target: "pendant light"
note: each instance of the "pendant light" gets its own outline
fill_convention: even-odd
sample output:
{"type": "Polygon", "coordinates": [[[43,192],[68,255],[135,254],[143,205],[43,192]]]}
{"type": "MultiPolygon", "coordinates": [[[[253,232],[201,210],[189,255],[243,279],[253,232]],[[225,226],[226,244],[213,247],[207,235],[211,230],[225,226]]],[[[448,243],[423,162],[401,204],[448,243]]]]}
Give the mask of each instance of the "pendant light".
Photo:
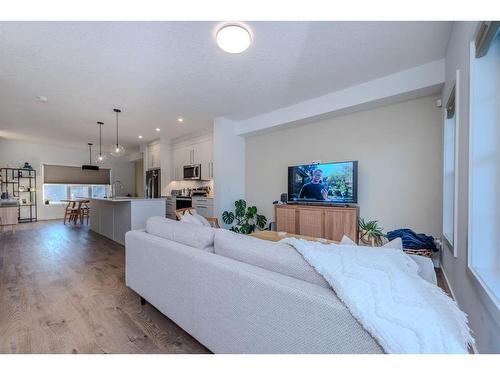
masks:
{"type": "Polygon", "coordinates": [[[91,170],[98,171],[99,169],[99,167],[94,165],[92,165],[92,143],[88,143],[89,149],[89,164],[87,165],[82,165],[82,170],[91,170]]]}
{"type": "Polygon", "coordinates": [[[102,151],[102,125],[105,123],[98,121],[97,123],[99,126],[99,152],[96,156],[95,160],[97,164],[103,164],[106,160],[106,154],[103,154],[102,151]]]}
{"type": "Polygon", "coordinates": [[[112,156],[117,157],[123,156],[125,152],[125,148],[119,144],[118,139],[118,115],[121,111],[122,110],[116,108],[112,110],[116,113],[116,144],[112,146],[111,151],[112,152],[110,152],[112,156]]]}

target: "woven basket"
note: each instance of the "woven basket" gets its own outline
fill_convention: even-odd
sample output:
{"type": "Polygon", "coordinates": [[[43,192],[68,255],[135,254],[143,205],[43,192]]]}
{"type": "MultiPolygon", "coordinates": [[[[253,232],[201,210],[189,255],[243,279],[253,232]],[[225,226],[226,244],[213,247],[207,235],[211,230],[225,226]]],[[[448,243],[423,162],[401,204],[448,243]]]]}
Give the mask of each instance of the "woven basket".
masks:
{"type": "Polygon", "coordinates": [[[426,249],[403,249],[403,250],[406,254],[410,254],[422,256],[430,258],[432,258],[433,252],[432,250],[426,249]]]}

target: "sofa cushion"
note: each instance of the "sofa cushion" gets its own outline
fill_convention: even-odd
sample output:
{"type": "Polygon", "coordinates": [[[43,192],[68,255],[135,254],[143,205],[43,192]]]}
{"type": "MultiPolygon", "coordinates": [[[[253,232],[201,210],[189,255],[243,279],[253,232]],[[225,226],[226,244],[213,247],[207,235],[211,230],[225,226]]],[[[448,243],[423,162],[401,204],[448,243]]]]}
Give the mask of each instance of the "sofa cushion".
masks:
{"type": "Polygon", "coordinates": [[[223,229],[218,229],[215,234],[214,250],[216,254],[269,270],[322,286],[323,287],[330,288],[329,284],[314,270],[294,248],[289,245],[255,238],[250,236],[239,234],[223,229]]]}
{"type": "Polygon", "coordinates": [[[147,218],[146,225],[146,232],[150,234],[183,244],[189,246],[208,251],[213,253],[214,235],[215,229],[200,225],[187,223],[173,220],[158,216],[147,218]]]}

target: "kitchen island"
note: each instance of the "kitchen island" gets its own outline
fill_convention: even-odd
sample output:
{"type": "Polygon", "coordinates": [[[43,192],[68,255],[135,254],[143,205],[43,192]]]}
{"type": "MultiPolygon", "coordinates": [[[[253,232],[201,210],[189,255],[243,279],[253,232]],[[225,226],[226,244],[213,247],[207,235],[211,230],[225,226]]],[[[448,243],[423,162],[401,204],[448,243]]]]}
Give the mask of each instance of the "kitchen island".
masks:
{"type": "Polygon", "coordinates": [[[149,217],[156,216],[165,216],[165,211],[166,207],[165,198],[143,198],[117,197],[115,198],[90,198],[90,229],[114,241],[123,245],[125,244],[125,234],[127,231],[145,228],[146,221],[149,217]]]}

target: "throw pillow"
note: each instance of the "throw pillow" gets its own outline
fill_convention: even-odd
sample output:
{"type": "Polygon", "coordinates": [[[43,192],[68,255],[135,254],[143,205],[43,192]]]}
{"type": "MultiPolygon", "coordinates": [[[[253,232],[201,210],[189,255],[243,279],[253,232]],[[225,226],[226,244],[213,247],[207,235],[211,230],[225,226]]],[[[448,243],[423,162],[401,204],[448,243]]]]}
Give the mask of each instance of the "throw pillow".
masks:
{"type": "Polygon", "coordinates": [[[349,237],[345,235],[344,234],[339,244],[342,245],[357,246],[357,244],[349,237]]]}
{"type": "Polygon", "coordinates": [[[202,222],[195,217],[190,213],[188,212],[186,212],[181,216],[180,221],[186,223],[198,225],[203,225],[202,222]]]}
{"type": "Polygon", "coordinates": [[[204,217],[194,212],[193,217],[196,219],[204,226],[209,227],[211,227],[211,225],[208,220],[204,217]]]}
{"type": "Polygon", "coordinates": [[[383,245],[382,247],[388,248],[392,248],[400,250],[403,250],[402,243],[402,241],[400,237],[397,237],[383,245]]]}
{"type": "MultiPolygon", "coordinates": [[[[398,237],[388,242],[381,247],[387,248],[391,248],[395,249],[402,250],[402,242],[400,237],[398,237]]],[[[353,240],[348,237],[348,236],[344,235],[341,240],[339,244],[342,245],[354,246],[358,246],[353,240]]]]}

